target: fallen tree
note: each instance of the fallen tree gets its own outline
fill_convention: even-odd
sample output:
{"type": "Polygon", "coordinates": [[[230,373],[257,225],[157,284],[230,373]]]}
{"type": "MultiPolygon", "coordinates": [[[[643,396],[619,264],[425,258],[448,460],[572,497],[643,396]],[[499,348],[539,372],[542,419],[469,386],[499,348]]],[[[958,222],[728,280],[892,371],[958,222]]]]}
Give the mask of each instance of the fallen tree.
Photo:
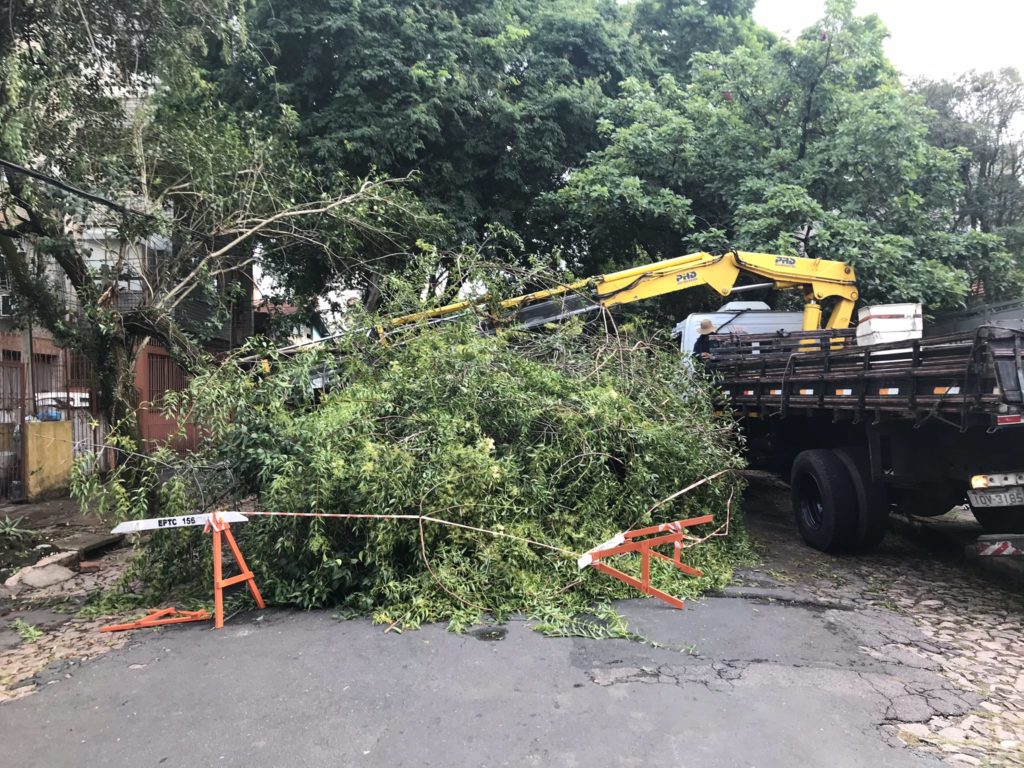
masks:
{"type": "MultiPolygon", "coordinates": [[[[577,571],[576,556],[623,530],[713,512],[715,523],[692,530],[697,537],[721,530],[731,513],[732,530],[685,551],[687,560],[707,574],[697,581],[657,562],[651,579],[671,593],[689,597],[726,581],[736,560],[748,554],[748,541],[736,521],[738,478],[729,471],[670,501],[665,500],[695,481],[741,465],[733,421],[713,415],[715,392],[707,379],[649,340],[625,334],[591,338],[576,324],[543,334],[506,333],[484,337],[469,322],[410,331],[387,347],[358,333],[287,360],[268,355],[267,366],[230,361],[199,376],[174,408],[209,432],[201,453],[180,459],[163,452],[151,458],[143,487],[129,489],[114,475],[103,482],[86,472],[78,475],[77,492],[120,518],[150,515],[154,496],[165,516],[212,508],[228,508],[239,499],[255,498],[260,511],[295,514],[363,514],[376,518],[257,517],[235,529],[268,603],[336,607],[400,627],[446,619],[456,626],[522,611],[558,627],[599,602],[637,594],[603,574],[577,571]]],[[[209,547],[199,530],[156,533],[130,577],[143,581],[147,601],[180,589],[209,597],[209,547]]]]}

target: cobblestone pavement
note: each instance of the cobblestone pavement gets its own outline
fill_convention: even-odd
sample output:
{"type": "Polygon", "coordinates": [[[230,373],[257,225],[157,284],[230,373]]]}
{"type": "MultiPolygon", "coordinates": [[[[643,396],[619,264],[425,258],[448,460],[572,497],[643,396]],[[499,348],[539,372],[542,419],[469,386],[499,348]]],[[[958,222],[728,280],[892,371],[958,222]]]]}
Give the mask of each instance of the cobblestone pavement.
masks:
{"type": "Polygon", "coordinates": [[[84,661],[125,645],[129,638],[127,633],[100,633],[98,629],[109,621],[84,619],[77,615],[82,604],[89,595],[110,586],[120,575],[131,551],[126,548],[110,552],[99,560],[97,570],[77,573],[70,579],[45,588],[20,593],[16,599],[0,586],[0,703],[29,695],[42,686],[54,684],[63,678],[70,678],[76,667],[84,661]],[[41,633],[39,637],[30,641],[23,640],[13,628],[17,620],[41,633]]]}
{"type": "Polygon", "coordinates": [[[854,610],[835,611],[835,622],[856,622],[866,638],[861,650],[872,658],[895,665],[897,674],[871,680],[873,686],[890,701],[883,726],[913,748],[942,756],[951,765],[1024,766],[1024,599],[1019,591],[1003,588],[997,579],[975,575],[963,563],[945,559],[913,533],[891,533],[874,554],[854,557],[832,557],[801,546],[789,513],[788,488],[768,477],[753,475],[747,497],[748,521],[765,553],[762,565],[737,574],[735,590],[771,595],[777,591],[854,610]],[[958,693],[921,689],[915,683],[914,669],[937,671],[958,693]],[[918,632],[893,632],[887,621],[871,626],[878,611],[896,612],[910,619],[918,632]]]}

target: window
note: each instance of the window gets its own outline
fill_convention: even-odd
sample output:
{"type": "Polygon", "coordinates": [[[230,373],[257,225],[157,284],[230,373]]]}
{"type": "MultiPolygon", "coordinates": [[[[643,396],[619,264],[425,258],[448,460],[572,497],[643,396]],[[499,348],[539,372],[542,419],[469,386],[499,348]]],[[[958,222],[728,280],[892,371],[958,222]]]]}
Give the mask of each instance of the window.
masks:
{"type": "Polygon", "coordinates": [[[149,400],[155,404],[162,400],[165,393],[183,391],[187,383],[187,376],[184,370],[168,356],[159,354],[149,353],[148,358],[149,390],[149,400]]]}
{"type": "Polygon", "coordinates": [[[58,355],[39,353],[34,353],[32,357],[32,376],[35,385],[34,390],[37,394],[44,393],[50,393],[64,390],[63,370],[58,355]]]}
{"type": "Polygon", "coordinates": [[[68,371],[68,378],[69,386],[75,388],[89,388],[92,383],[92,369],[91,362],[85,357],[78,353],[71,353],[67,359],[68,371]]]}
{"type": "Polygon", "coordinates": [[[12,298],[10,294],[10,285],[6,274],[0,269],[0,317],[10,317],[14,315],[12,298]]]}

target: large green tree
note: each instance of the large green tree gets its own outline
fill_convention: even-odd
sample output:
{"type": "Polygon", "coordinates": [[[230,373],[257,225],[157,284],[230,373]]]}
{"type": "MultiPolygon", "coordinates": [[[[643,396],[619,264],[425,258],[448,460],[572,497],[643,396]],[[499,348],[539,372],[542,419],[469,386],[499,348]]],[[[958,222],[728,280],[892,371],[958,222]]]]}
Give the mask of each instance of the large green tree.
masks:
{"type": "Polygon", "coordinates": [[[901,85],[881,46],[887,32],[878,17],[856,17],[849,0],[832,0],[825,18],[793,41],[778,39],[752,21],[750,0],[421,0],[297,0],[291,3],[184,0],[90,4],[5,0],[7,23],[0,32],[0,156],[143,210],[144,217],[98,207],[8,168],[3,177],[5,263],[26,309],[91,353],[105,371],[122,370],[142,340],[152,336],[189,351],[197,334],[180,336],[169,301],[206,294],[212,277],[258,256],[297,302],[334,288],[361,287],[368,304],[377,303],[381,279],[404,263],[411,246],[438,257],[504,230],[506,261],[551,253],[581,274],[699,249],[731,245],[843,259],[856,264],[867,300],[924,300],[934,311],[959,305],[972,292],[995,298],[1019,292],[1021,250],[1020,142],[1008,132],[1020,110],[1020,80],[1010,73],[929,86],[916,96],[901,85]],[[92,270],[75,237],[75,229],[98,219],[133,240],[164,234],[179,258],[155,277],[149,304],[125,317],[115,301],[124,275],[92,270]],[[313,211],[345,196],[372,174],[410,178],[399,195],[381,189],[344,215],[293,215],[252,227],[309,200],[313,211]],[[41,253],[57,265],[89,322],[54,297],[49,274],[24,257],[41,253]]]}
{"type": "Polygon", "coordinates": [[[749,47],[770,42],[772,35],[753,21],[752,14],[756,0],[638,0],[635,5],[632,27],[655,76],[669,74],[684,80],[694,55],[701,52],[730,51],[742,45],[749,47]]]}
{"type": "Polygon", "coordinates": [[[937,146],[948,148],[963,147],[968,151],[960,155],[960,177],[963,183],[963,196],[958,211],[958,223],[962,228],[1001,235],[1018,262],[1024,259],[1024,82],[1018,70],[1005,69],[998,72],[970,72],[953,81],[922,81],[915,86],[933,112],[929,121],[929,139],[937,146]]]}
{"type": "Polygon", "coordinates": [[[319,171],[362,175],[376,169],[397,177],[416,172],[418,193],[428,206],[451,222],[455,241],[474,239],[492,222],[525,230],[534,198],[556,186],[563,173],[601,145],[595,123],[604,101],[616,93],[619,81],[637,68],[635,60],[642,53],[629,39],[628,8],[609,0],[481,0],[446,2],[300,0],[286,4],[257,0],[245,19],[252,48],[220,69],[219,80],[225,98],[242,108],[272,115],[283,109],[295,111],[304,161],[319,171]]]}
{"type": "Polygon", "coordinates": [[[377,239],[392,248],[389,185],[316,177],[295,161],[286,113],[268,129],[266,118],[223,107],[197,67],[210,39],[245,44],[229,2],[138,0],[86,4],[8,0],[0,10],[0,160],[0,255],[21,316],[51,330],[59,342],[82,353],[93,363],[101,412],[132,432],[135,408],[134,372],[137,355],[148,339],[160,341],[188,367],[202,358],[202,343],[231,309],[236,297],[232,290],[256,258],[272,260],[285,249],[318,247],[320,261],[343,265],[377,239]]]}
{"type": "Polygon", "coordinates": [[[552,216],[568,221],[556,234],[584,271],[624,262],[670,256],[688,248],[730,245],[848,261],[858,268],[863,295],[869,301],[923,301],[933,310],[956,307],[980,281],[990,296],[1019,289],[1019,274],[1000,237],[958,227],[961,150],[933,146],[928,137],[929,110],[902,86],[881,48],[887,31],[876,16],[856,17],[846,1],[829,3],[828,15],[793,42],[782,40],[693,56],[688,86],[667,75],[656,85],[627,80],[621,97],[607,108],[601,128],[609,144],[595,153],[561,190],[547,197],[552,216]]]}

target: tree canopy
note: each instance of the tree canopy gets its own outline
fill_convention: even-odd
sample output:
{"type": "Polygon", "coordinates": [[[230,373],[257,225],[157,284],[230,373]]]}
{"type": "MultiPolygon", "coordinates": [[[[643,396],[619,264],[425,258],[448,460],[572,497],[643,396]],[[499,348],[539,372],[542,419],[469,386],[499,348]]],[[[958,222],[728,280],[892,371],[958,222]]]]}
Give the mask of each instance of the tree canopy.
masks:
{"type": "Polygon", "coordinates": [[[955,81],[921,82],[915,84],[915,89],[933,111],[928,117],[929,140],[937,146],[952,149],[961,149],[959,170],[962,198],[957,210],[957,227],[1002,235],[1007,247],[1018,261],[1024,256],[1024,105],[1024,81],[1017,70],[1005,69],[999,72],[968,72],[955,81]]]}
{"type": "Polygon", "coordinates": [[[979,281],[990,298],[1020,290],[1018,270],[1003,241],[965,223],[958,214],[964,190],[959,174],[963,153],[957,146],[941,147],[929,141],[929,112],[920,98],[904,89],[881,51],[885,30],[876,17],[855,18],[848,7],[834,3],[827,17],[794,40],[693,56],[686,86],[666,74],[656,83],[626,80],[620,97],[608,105],[601,123],[607,146],[589,155],[586,163],[561,188],[547,197],[550,206],[574,225],[563,229],[584,262],[606,264],[725,244],[846,261],[857,267],[865,301],[923,301],[933,309],[955,307],[979,281]]]}
{"type": "MultiPolygon", "coordinates": [[[[856,265],[865,301],[924,301],[933,314],[975,300],[1019,296],[1024,245],[1024,95],[1019,72],[971,73],[953,82],[903,84],[883,52],[884,21],[856,14],[852,0],[830,0],[824,17],[793,40],[779,38],[752,20],[752,0],[342,0],[61,3],[8,0],[0,42],[0,157],[143,210],[141,218],[106,209],[105,222],[131,240],[165,236],[178,257],[153,288],[154,298],[173,291],[183,276],[209,287],[209,273],[258,257],[296,304],[340,288],[360,288],[370,305],[380,300],[379,282],[418,253],[436,254],[442,270],[460,250],[501,239],[501,257],[512,265],[542,258],[582,276],[702,248],[742,247],[840,259],[856,265]],[[289,216],[228,252],[219,249],[253,224],[310,202],[314,211],[374,178],[404,179],[341,215],[289,216]]],[[[201,336],[150,304],[129,318],[97,309],[118,283],[93,272],[72,234],[100,215],[96,206],[6,169],[1,190],[6,242],[4,267],[21,302],[58,331],[69,331],[67,308],[46,291],[48,276],[17,261],[25,243],[58,263],[90,320],[77,342],[101,356],[111,328],[135,328],[132,344],[151,335],[186,349],[201,336]]]]}
{"type": "Polygon", "coordinates": [[[209,69],[226,103],[272,116],[289,109],[297,118],[301,161],[318,172],[415,174],[415,194],[449,226],[434,242],[444,248],[472,242],[498,223],[521,235],[520,256],[552,252],[583,275],[697,249],[734,246],[847,260],[858,268],[866,301],[922,300],[932,312],[955,308],[975,295],[998,300],[1021,290],[1020,143],[1009,134],[1022,112],[1019,74],[977,75],[955,84],[903,85],[882,49],[888,31],[878,16],[857,16],[851,0],[831,0],[825,16],[792,41],[779,38],[753,22],[750,0],[639,0],[633,3],[551,0],[501,0],[352,3],[304,0],[286,6],[255,0],[245,18],[249,44],[245,54],[209,69]]]}
{"type": "Polygon", "coordinates": [[[402,209],[404,220],[419,222],[419,205],[383,181],[318,176],[297,161],[287,110],[274,120],[230,107],[218,98],[200,68],[212,41],[240,39],[230,3],[206,2],[41,3],[22,0],[7,4],[0,36],[0,249],[3,272],[22,318],[49,329],[59,343],[83,354],[91,362],[102,411],[114,421],[131,420],[135,411],[134,368],[136,354],[149,338],[161,342],[189,368],[202,358],[202,346],[236,300],[235,290],[255,257],[273,263],[283,250],[315,251],[336,272],[343,269],[354,250],[361,259],[375,248],[394,250],[397,236],[391,208],[402,209]]]}

